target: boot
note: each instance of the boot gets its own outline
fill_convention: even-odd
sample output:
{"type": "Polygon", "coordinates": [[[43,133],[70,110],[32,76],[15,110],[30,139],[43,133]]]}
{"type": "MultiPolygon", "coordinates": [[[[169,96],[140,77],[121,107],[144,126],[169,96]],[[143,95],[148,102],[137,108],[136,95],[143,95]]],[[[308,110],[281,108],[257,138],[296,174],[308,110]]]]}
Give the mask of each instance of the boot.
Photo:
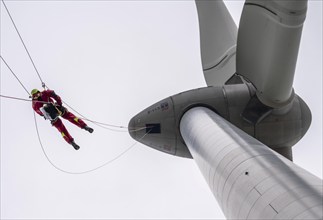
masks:
{"type": "Polygon", "coordinates": [[[71,144],[74,148],[75,150],[79,150],[81,148],[73,141],[72,140],[71,144]]]}
{"type": "Polygon", "coordinates": [[[83,128],[90,133],[92,133],[94,130],[95,129],[88,127],[87,125],[83,128]]]}

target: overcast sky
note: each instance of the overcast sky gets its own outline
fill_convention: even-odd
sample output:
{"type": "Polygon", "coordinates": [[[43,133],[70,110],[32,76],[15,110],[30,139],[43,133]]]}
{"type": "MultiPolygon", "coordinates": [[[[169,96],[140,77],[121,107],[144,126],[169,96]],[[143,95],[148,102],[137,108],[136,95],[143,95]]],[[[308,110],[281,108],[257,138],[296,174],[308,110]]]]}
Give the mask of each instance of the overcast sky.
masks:
{"type": "MultiPolygon", "coordinates": [[[[127,126],[129,119],[148,106],[164,98],[186,90],[205,86],[200,59],[197,13],[194,1],[5,1],[45,83],[59,94],[63,100],[90,119],[111,124],[127,126]]],[[[1,219],[67,219],[71,218],[98,219],[124,218],[220,219],[224,217],[197,166],[193,160],[171,156],[138,144],[119,159],[96,171],[82,175],[70,175],[56,170],[46,159],[37,138],[31,103],[1,98],[1,219]]],[[[310,1],[301,43],[294,84],[295,92],[302,97],[311,109],[313,119],[311,127],[305,137],[293,148],[294,162],[322,179],[322,1],[310,1]]],[[[92,135],[64,120],[65,125],[81,148],[78,152],[65,142],[56,129],[41,117],[37,117],[41,138],[46,152],[53,163],[62,169],[74,172],[82,172],[99,166],[115,158],[136,142],[125,132],[115,132],[106,130],[89,123],[95,130],[92,135]]],[[[28,89],[40,88],[40,82],[6,12],[1,3],[1,54],[28,89]]],[[[28,98],[26,93],[1,61],[1,94],[24,98],[28,98]]],[[[225,1],[237,24],[243,7],[243,1],[225,1]]]]}

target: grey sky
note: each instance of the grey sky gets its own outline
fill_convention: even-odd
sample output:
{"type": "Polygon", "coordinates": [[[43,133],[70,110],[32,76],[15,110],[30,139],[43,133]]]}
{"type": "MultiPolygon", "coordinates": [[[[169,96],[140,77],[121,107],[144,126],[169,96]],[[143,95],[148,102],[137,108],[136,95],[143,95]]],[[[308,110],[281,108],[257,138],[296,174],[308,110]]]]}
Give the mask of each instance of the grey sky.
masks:
{"type": "MultiPolygon", "coordinates": [[[[107,123],[126,126],[131,117],[148,106],[166,97],[186,90],[205,86],[200,58],[197,14],[194,1],[7,1],[7,5],[43,79],[50,88],[55,90],[66,102],[91,119],[107,123]]],[[[47,161],[38,142],[30,103],[1,99],[1,218],[7,219],[28,218],[53,219],[82,218],[86,219],[137,218],[186,218],[195,219],[224,217],[206,183],[193,160],[170,156],[138,144],[120,159],[92,173],[81,175],[70,175],[57,171],[47,161]]],[[[308,133],[293,149],[295,163],[322,178],[322,1],[310,1],[301,43],[294,84],[295,92],[302,97],[311,109],[313,120],[308,133]]],[[[45,149],[52,161],[59,167],[65,170],[79,172],[93,168],[113,159],[134,143],[127,132],[111,132],[89,123],[95,130],[92,135],[64,121],[64,123],[81,148],[78,152],[65,142],[55,128],[38,116],[38,124],[45,149]]],[[[1,3],[1,54],[29,90],[40,86],[40,82],[1,3]]],[[[1,94],[26,98],[26,93],[1,61],[1,94]]],[[[227,1],[226,3],[237,23],[244,3],[240,1],[227,1]]]]}

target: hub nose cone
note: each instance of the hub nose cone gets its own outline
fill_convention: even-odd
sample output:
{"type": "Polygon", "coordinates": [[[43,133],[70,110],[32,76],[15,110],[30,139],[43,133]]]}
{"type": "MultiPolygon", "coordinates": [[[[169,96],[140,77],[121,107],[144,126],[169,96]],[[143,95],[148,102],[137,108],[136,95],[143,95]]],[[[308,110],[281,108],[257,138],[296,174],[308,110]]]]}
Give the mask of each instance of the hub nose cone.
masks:
{"type": "Polygon", "coordinates": [[[176,141],[177,129],[173,103],[171,98],[168,98],[156,103],[145,109],[132,118],[129,122],[128,129],[130,136],[137,141],[150,147],[173,155],[176,153],[176,141]]]}
{"type": "Polygon", "coordinates": [[[132,118],[129,122],[128,127],[128,131],[130,135],[133,139],[137,140],[136,129],[136,116],[132,118]]]}

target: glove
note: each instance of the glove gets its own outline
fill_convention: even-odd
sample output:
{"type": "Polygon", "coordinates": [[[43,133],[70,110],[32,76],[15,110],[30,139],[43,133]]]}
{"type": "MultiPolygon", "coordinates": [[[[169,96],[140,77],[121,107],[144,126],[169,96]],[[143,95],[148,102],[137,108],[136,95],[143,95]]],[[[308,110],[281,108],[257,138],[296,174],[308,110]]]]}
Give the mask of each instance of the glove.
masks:
{"type": "Polygon", "coordinates": [[[54,105],[54,106],[59,107],[63,106],[61,105],[63,104],[55,102],[54,105]]]}

